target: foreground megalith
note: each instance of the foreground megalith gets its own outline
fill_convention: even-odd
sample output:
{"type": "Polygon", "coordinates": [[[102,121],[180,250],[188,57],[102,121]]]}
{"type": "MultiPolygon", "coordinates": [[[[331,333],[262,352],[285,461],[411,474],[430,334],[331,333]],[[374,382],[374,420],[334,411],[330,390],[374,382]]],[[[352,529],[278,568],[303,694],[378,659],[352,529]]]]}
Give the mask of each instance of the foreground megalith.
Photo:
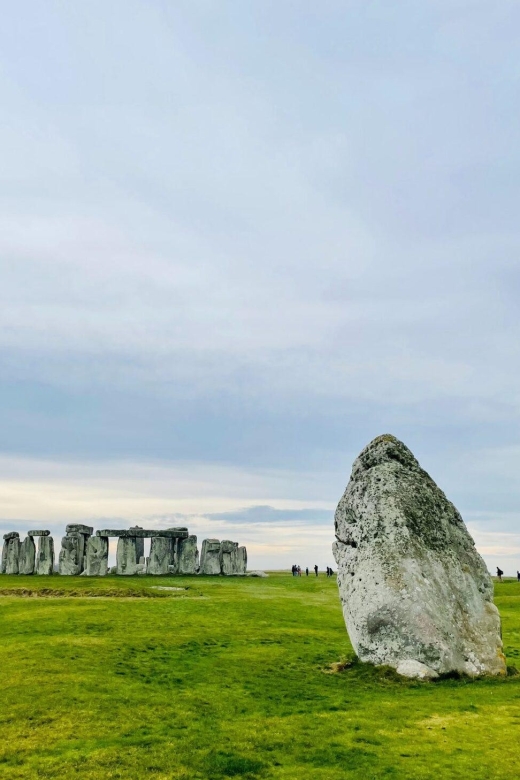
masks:
{"type": "Polygon", "coordinates": [[[62,537],[61,548],[59,555],[59,574],[65,576],[71,576],[80,575],[83,570],[84,540],[81,534],[73,532],[67,532],[66,536],[62,537]]]}
{"type": "Polygon", "coordinates": [[[19,574],[20,541],[18,532],[11,532],[4,535],[4,545],[2,567],[6,574],[19,574]]]}
{"type": "Polygon", "coordinates": [[[173,564],[173,556],[172,539],[165,537],[155,537],[151,539],[149,560],[147,569],[147,573],[151,575],[167,575],[169,572],[169,566],[173,564]]]}
{"type": "Polygon", "coordinates": [[[224,575],[233,575],[237,573],[237,565],[238,561],[237,556],[238,543],[228,540],[222,540],[220,548],[220,561],[221,573],[224,575]]]}
{"type": "Polygon", "coordinates": [[[499,612],[493,603],[493,584],[484,562],[478,553],[458,511],[419,464],[408,448],[394,436],[384,435],[371,442],[354,462],[350,481],[336,509],[334,554],[338,568],[338,583],[346,625],[353,647],[361,660],[394,667],[401,674],[412,677],[431,677],[454,671],[474,676],[484,674],[505,674],[506,669],[501,640],[499,612]]]}
{"type": "Polygon", "coordinates": [[[137,563],[136,537],[120,536],[118,540],[116,555],[116,573],[119,575],[125,575],[130,576],[136,574],[138,562],[137,563]]]}

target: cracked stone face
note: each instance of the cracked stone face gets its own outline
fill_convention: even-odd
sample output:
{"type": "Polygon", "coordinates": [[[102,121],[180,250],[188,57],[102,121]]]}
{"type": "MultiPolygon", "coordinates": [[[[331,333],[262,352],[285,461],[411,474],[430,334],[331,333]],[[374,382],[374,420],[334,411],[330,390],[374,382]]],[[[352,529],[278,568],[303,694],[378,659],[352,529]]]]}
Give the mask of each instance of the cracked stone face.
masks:
{"type": "Polygon", "coordinates": [[[361,660],[394,667],[404,675],[426,678],[456,670],[474,676],[484,674],[505,674],[506,669],[502,646],[499,614],[493,603],[493,584],[484,562],[478,553],[458,511],[420,465],[407,447],[393,436],[383,435],[371,442],[354,461],[351,478],[335,513],[336,540],[333,550],[338,568],[338,583],[345,621],[353,647],[361,660]]]}

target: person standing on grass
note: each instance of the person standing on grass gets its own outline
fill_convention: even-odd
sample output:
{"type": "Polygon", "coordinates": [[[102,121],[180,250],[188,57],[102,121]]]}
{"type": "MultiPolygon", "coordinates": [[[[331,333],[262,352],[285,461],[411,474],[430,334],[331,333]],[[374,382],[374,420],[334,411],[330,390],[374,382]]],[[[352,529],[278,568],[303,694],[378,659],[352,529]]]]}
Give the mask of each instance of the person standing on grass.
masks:
{"type": "Polygon", "coordinates": [[[498,566],[497,569],[497,577],[499,582],[502,582],[502,576],[504,572],[498,566]]]}
{"type": "Polygon", "coordinates": [[[520,581],[520,571],[517,570],[517,580],[520,581]]]}
{"type": "MultiPolygon", "coordinates": [[[[307,566],[306,568],[306,575],[308,578],[309,574],[309,570],[307,566]]],[[[520,579],[520,573],[519,575],[519,581],[520,579]]]]}
{"type": "Polygon", "coordinates": [[[318,577],[318,567],[316,564],[314,567],[315,572],[315,576],[318,577]]]}

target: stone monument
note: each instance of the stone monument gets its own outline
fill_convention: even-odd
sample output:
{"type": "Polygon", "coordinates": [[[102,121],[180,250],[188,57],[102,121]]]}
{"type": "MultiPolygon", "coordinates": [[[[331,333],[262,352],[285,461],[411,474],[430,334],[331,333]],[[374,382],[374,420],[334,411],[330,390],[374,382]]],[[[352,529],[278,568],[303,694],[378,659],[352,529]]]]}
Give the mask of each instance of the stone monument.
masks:
{"type": "Polygon", "coordinates": [[[336,509],[334,554],[338,568],[338,583],[345,621],[353,647],[361,660],[394,667],[398,673],[411,677],[430,678],[454,671],[474,676],[485,674],[500,675],[507,673],[502,648],[499,613],[493,602],[493,584],[484,562],[478,553],[459,513],[403,443],[391,435],[383,435],[371,442],[354,462],[350,481],[336,509]]]}

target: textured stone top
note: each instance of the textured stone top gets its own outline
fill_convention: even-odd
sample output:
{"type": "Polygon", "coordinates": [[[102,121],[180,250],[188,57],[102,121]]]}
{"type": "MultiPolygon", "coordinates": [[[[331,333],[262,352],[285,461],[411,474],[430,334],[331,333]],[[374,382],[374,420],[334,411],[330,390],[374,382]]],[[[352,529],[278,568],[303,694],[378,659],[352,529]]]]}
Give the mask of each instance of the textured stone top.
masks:
{"type": "Polygon", "coordinates": [[[73,533],[79,533],[87,535],[92,535],[94,528],[81,524],[70,524],[66,526],[66,534],[73,533]]]}
{"type": "Polygon", "coordinates": [[[134,538],[155,538],[159,537],[174,538],[188,538],[188,529],[183,527],[168,529],[139,529],[135,527],[130,529],[104,529],[96,531],[96,536],[134,538]]]}
{"type": "Polygon", "coordinates": [[[49,530],[31,530],[27,532],[27,535],[31,537],[43,537],[51,535],[49,530]]]}
{"type": "Polygon", "coordinates": [[[3,539],[5,540],[9,540],[15,538],[19,538],[19,533],[17,532],[10,532],[6,534],[4,534],[3,539]]]}

